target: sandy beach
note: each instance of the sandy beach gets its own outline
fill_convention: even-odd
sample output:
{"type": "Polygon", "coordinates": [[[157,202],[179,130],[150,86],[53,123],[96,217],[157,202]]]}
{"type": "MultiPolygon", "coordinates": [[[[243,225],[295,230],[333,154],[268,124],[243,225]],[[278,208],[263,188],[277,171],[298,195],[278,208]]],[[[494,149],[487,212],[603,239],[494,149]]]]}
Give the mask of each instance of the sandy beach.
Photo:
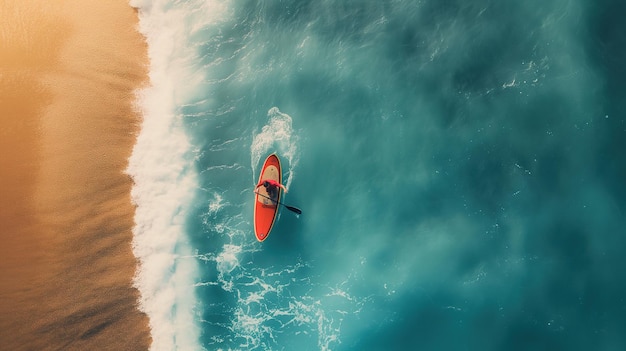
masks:
{"type": "Polygon", "coordinates": [[[0,232],[3,242],[0,246],[0,339],[4,350],[140,350],[149,348],[150,338],[147,316],[137,309],[138,292],[131,284],[137,265],[131,249],[134,208],[130,200],[131,179],[125,172],[138,129],[140,117],[134,108],[134,91],[147,83],[147,54],[144,38],[136,31],[138,16],[125,0],[78,0],[68,1],[0,0],[3,21],[0,34],[0,232]]]}

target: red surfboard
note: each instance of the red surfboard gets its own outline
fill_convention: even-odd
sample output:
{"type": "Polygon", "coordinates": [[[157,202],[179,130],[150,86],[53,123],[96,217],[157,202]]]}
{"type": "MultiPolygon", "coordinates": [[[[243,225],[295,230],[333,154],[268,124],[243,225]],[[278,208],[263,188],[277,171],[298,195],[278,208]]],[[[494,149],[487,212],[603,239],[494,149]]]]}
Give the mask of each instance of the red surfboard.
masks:
{"type": "MultiPolygon", "coordinates": [[[[261,242],[265,240],[269,234],[277,217],[278,211],[278,203],[281,197],[282,190],[279,187],[276,202],[272,201],[264,186],[260,186],[255,190],[259,193],[255,195],[254,220],[254,229],[257,240],[261,242]]],[[[275,180],[282,184],[282,172],[279,158],[273,153],[267,157],[261,170],[259,181],[257,184],[264,180],[269,179],[275,180]]]]}

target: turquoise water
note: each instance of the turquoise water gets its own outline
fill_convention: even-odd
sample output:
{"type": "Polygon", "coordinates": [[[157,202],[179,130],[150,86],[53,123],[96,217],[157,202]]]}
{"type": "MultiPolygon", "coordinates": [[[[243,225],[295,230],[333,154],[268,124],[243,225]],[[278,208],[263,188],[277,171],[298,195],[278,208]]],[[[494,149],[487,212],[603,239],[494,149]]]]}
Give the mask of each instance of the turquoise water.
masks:
{"type": "Polygon", "coordinates": [[[138,8],[150,48],[152,86],[140,95],[146,119],[129,168],[137,183],[133,195],[138,205],[135,251],[143,265],[136,282],[142,293],[141,307],[150,315],[154,349],[258,350],[622,350],[626,345],[625,257],[626,165],[625,60],[626,28],[621,18],[626,8],[620,1],[553,0],[549,1],[324,1],[192,1],[130,2],[138,8]],[[252,227],[253,191],[263,159],[273,151],[281,157],[287,188],[285,203],[303,209],[300,217],[284,209],[267,241],[258,244],[252,227]]]}

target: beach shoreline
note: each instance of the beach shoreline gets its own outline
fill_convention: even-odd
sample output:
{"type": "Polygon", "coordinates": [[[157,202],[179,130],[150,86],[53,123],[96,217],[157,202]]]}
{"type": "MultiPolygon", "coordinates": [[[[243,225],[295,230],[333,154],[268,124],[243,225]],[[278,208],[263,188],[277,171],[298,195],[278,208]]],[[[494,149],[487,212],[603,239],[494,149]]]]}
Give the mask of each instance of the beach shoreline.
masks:
{"type": "Polygon", "coordinates": [[[50,349],[83,350],[88,349],[135,350],[148,349],[150,345],[148,317],[138,309],[138,291],[133,285],[137,262],[131,250],[134,210],[130,195],[133,180],[125,173],[140,124],[140,116],[135,107],[135,92],[148,83],[148,60],[145,40],[137,30],[138,14],[125,0],[105,1],[75,1],[52,4],[33,1],[0,0],[5,30],[0,41],[0,143],[0,219],[3,244],[0,253],[0,338],[7,349],[50,349]]]}

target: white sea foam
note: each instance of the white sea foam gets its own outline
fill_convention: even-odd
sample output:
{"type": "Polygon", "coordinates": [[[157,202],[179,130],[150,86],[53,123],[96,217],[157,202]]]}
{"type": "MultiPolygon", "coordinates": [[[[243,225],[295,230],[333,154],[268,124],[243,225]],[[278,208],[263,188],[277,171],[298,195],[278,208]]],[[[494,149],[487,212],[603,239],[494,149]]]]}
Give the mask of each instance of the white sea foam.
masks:
{"type": "Polygon", "coordinates": [[[137,93],[138,106],[143,116],[141,130],[129,162],[128,173],[135,181],[131,195],[136,206],[133,251],[140,263],[134,282],[140,292],[139,307],[148,315],[152,337],[151,350],[196,350],[200,348],[198,344],[199,330],[194,313],[196,299],[193,288],[198,270],[191,248],[184,233],[184,225],[189,204],[197,187],[197,175],[192,165],[193,156],[178,107],[195,98],[197,88],[204,78],[203,73],[193,65],[197,56],[194,45],[188,43],[198,31],[221,17],[228,3],[212,1],[190,1],[183,4],[160,0],[131,0],[129,4],[139,10],[139,29],[146,38],[148,46],[150,86],[137,93]]]}
{"type": "Polygon", "coordinates": [[[237,256],[241,251],[241,247],[236,245],[231,245],[229,244],[224,246],[224,250],[216,257],[217,267],[220,276],[231,273],[239,264],[237,256]]]}
{"type": "Polygon", "coordinates": [[[268,112],[268,123],[262,127],[261,131],[253,136],[253,140],[251,146],[251,167],[253,171],[253,182],[256,182],[257,172],[257,166],[261,160],[261,158],[274,151],[278,152],[280,157],[285,158],[288,162],[288,168],[286,174],[286,185],[288,189],[294,177],[294,169],[297,164],[298,158],[298,150],[297,146],[298,140],[297,136],[294,132],[292,125],[292,118],[287,114],[283,113],[276,107],[272,107],[268,112]]]}
{"type": "Polygon", "coordinates": [[[257,266],[239,262],[238,256],[246,253],[247,249],[237,245],[227,244],[222,249],[220,253],[213,257],[206,257],[206,261],[215,263],[218,274],[217,281],[198,283],[198,287],[208,287],[219,286],[236,299],[236,307],[228,312],[230,316],[228,322],[217,323],[231,334],[213,337],[214,343],[209,346],[221,347],[226,339],[237,340],[238,349],[272,349],[278,347],[282,333],[307,334],[313,342],[317,337],[317,347],[321,350],[330,350],[341,342],[339,338],[341,326],[347,314],[359,314],[367,299],[354,296],[340,287],[311,286],[310,276],[299,276],[306,265],[300,262],[294,265],[262,268],[257,266]],[[297,289],[304,286],[319,292],[314,294],[294,295],[292,289],[297,289]],[[327,290],[326,294],[319,293],[327,290]]]}

